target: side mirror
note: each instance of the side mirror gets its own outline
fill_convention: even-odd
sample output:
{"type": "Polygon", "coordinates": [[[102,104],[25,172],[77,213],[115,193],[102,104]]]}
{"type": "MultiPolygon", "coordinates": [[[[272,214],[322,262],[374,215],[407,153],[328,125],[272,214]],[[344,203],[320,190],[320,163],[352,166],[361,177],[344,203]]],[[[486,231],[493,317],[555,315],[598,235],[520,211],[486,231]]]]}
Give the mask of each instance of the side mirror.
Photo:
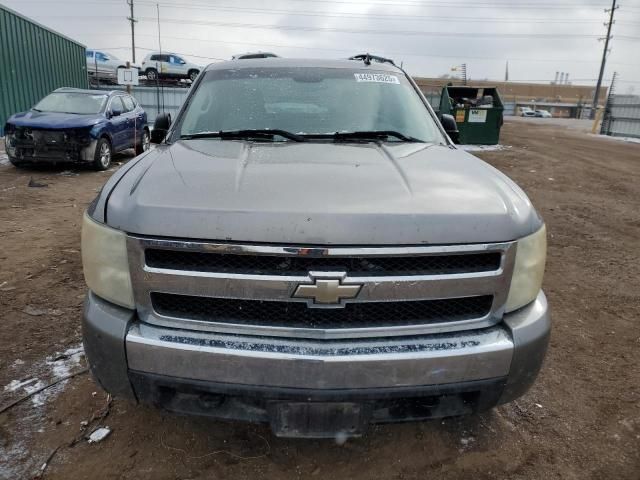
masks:
{"type": "Polygon", "coordinates": [[[168,113],[160,113],[156,118],[154,123],[154,127],[151,133],[151,142],[157,144],[161,143],[164,139],[171,125],[171,115],[168,113]]]}
{"type": "Polygon", "coordinates": [[[117,107],[115,107],[111,109],[111,117],[116,117],[121,115],[122,113],[121,109],[117,107]]]}
{"type": "Polygon", "coordinates": [[[451,115],[447,114],[443,114],[441,117],[441,123],[445,131],[454,143],[459,143],[459,132],[455,118],[451,115]]]}

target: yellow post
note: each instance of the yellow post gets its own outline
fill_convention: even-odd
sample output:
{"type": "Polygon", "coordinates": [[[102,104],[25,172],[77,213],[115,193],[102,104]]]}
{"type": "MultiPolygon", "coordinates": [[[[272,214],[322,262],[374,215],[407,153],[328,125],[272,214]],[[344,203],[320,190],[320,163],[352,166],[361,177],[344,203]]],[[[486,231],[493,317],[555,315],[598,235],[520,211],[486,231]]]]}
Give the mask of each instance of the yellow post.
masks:
{"type": "Polygon", "coordinates": [[[592,134],[596,134],[598,125],[599,124],[604,113],[604,109],[602,109],[598,108],[594,117],[594,121],[592,127],[592,134]]]}

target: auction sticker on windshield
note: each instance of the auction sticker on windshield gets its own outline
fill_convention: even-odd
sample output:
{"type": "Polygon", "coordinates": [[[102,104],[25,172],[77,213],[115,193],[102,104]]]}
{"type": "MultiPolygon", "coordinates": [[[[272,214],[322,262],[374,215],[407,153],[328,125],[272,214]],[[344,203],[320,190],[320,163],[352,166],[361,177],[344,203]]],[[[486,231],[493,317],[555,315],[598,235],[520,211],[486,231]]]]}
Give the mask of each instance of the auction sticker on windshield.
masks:
{"type": "Polygon", "coordinates": [[[365,73],[355,73],[355,78],[357,82],[371,82],[380,83],[401,84],[397,76],[385,74],[365,73]]]}

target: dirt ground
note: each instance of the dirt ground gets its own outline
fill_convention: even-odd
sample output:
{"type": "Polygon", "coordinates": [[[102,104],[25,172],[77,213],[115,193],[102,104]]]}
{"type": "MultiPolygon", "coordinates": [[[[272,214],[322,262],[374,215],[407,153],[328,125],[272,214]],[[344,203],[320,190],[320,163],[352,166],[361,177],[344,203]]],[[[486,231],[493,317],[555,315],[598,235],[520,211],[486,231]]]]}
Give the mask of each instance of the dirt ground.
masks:
{"type": "MultiPolygon", "coordinates": [[[[560,125],[508,120],[501,140],[505,149],[475,153],[515,179],[526,191],[546,221],[550,233],[548,263],[544,286],[552,308],[554,324],[550,350],[535,388],[518,401],[481,415],[421,423],[375,427],[364,437],[338,446],[335,442],[276,439],[265,426],[180,417],[115,399],[107,410],[107,397],[85,373],[63,382],[0,414],[0,479],[32,478],[57,448],[43,476],[50,479],[112,478],[117,479],[292,479],[297,478],[364,479],[487,478],[640,479],[640,145],[596,137],[560,125]],[[88,444],[82,436],[98,425],[108,425],[113,433],[99,444],[88,444]]],[[[79,230],[82,212],[111,173],[61,169],[19,170],[4,164],[0,168],[0,407],[39,387],[84,368],[81,346],[80,317],[84,287],[79,250],[79,230]],[[30,180],[46,187],[28,187],[30,180]]]]}

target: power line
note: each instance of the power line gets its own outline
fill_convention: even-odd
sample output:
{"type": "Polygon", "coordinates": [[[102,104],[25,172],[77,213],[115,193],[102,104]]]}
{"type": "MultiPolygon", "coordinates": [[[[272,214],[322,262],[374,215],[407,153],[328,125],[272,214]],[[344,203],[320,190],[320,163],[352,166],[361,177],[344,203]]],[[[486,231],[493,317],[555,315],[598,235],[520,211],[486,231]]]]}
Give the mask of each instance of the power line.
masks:
{"type": "MultiPolygon", "coordinates": [[[[535,18],[484,17],[470,16],[472,17],[449,16],[417,15],[382,14],[365,14],[345,13],[335,14],[327,12],[299,12],[286,10],[260,9],[253,9],[241,7],[195,7],[192,9],[200,9],[210,11],[227,11],[232,12],[239,11],[245,13],[264,15],[269,14],[316,17],[339,18],[347,19],[356,18],[371,20],[387,20],[392,19],[427,22],[439,22],[446,20],[459,22],[490,23],[521,23],[568,24],[600,24],[601,20],[591,19],[573,19],[535,18]]],[[[48,19],[53,18],[69,18],[109,20],[122,20],[122,16],[116,15],[100,15],[98,19],[95,15],[52,15],[40,16],[36,15],[31,18],[48,19]]],[[[623,25],[631,25],[635,22],[618,22],[623,25]]],[[[640,21],[634,24],[640,25],[640,21]]],[[[183,8],[177,6],[174,8],[183,8]]]]}
{"type": "MultiPolygon", "coordinates": [[[[606,3],[591,3],[579,2],[575,3],[563,2],[534,2],[515,4],[511,2],[504,1],[500,2],[478,2],[467,0],[456,1],[448,0],[446,2],[442,0],[405,0],[400,2],[371,1],[364,4],[359,2],[344,0],[286,0],[292,2],[303,2],[307,5],[311,3],[332,4],[339,4],[359,6],[381,6],[404,7],[427,7],[431,6],[457,8],[461,7],[480,8],[495,8],[506,7],[514,9],[537,9],[541,8],[552,9],[597,8],[602,8],[606,7],[606,3]]],[[[77,5],[88,4],[107,4],[116,5],[121,3],[117,0],[80,0],[76,1],[68,0],[58,0],[56,4],[73,4],[77,5]]],[[[156,2],[150,0],[142,0],[138,3],[154,6],[159,3],[162,6],[168,6],[172,4],[162,1],[156,2]]],[[[21,0],[22,4],[33,3],[43,3],[50,4],[51,0],[21,0]]],[[[187,8],[192,5],[179,5],[183,8],[187,8]]],[[[626,8],[636,9],[640,8],[631,6],[626,8]]],[[[191,4],[200,6],[204,4],[191,4]]]]}
{"type": "Polygon", "coordinates": [[[540,23],[600,23],[600,20],[594,19],[587,20],[573,19],[560,19],[538,18],[525,19],[521,18],[495,17],[461,16],[408,15],[396,14],[391,13],[383,14],[361,13],[345,12],[335,13],[324,11],[300,12],[302,11],[274,9],[265,9],[248,7],[226,6],[216,6],[197,4],[184,5],[180,4],[163,2],[162,5],[167,8],[220,11],[239,11],[247,13],[270,14],[317,17],[341,18],[392,19],[421,20],[441,20],[487,22],[523,23],[527,22],[540,23]]]}
{"type": "MultiPolygon", "coordinates": [[[[483,38],[489,37],[504,38],[554,38],[558,39],[577,38],[598,38],[598,35],[582,34],[550,33],[506,33],[484,32],[470,32],[448,31],[439,32],[416,30],[406,30],[368,29],[356,29],[333,27],[319,27],[287,25],[249,24],[251,23],[233,22],[199,21],[195,20],[177,19],[167,19],[163,22],[170,23],[226,27],[231,28],[242,28],[275,30],[296,31],[317,31],[339,33],[362,34],[392,35],[405,36],[445,36],[483,38]]],[[[139,17],[140,21],[150,22],[156,20],[149,17],[139,17]]]]}
{"type": "MultiPolygon", "coordinates": [[[[533,9],[537,10],[541,8],[557,10],[589,7],[598,8],[603,8],[607,4],[600,3],[594,4],[558,2],[553,2],[517,4],[510,2],[472,2],[468,0],[457,2],[437,0],[409,1],[398,2],[370,1],[365,6],[417,7],[428,6],[451,8],[467,7],[472,8],[495,8],[506,7],[514,9],[533,9]]],[[[315,3],[328,4],[342,4],[363,6],[363,3],[345,0],[286,0],[292,2],[304,2],[306,5],[315,3]]],[[[149,0],[145,0],[140,3],[155,4],[149,0]]],[[[169,4],[166,2],[160,2],[164,6],[169,4]]],[[[195,5],[204,5],[202,4],[192,4],[195,5]]]]}

